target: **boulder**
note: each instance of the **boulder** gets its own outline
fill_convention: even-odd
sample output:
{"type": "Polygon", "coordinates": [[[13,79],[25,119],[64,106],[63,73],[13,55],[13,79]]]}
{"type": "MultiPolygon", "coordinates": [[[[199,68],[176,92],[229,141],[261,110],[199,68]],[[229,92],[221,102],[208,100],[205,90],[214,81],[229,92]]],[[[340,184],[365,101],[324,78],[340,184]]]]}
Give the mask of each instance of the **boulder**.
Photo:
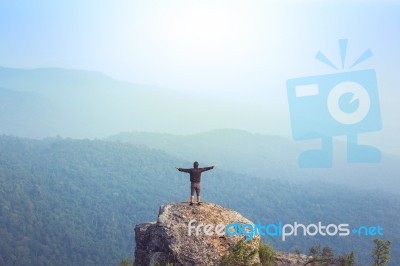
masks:
{"type": "MultiPolygon", "coordinates": [[[[200,206],[196,205],[190,206],[186,203],[171,203],[160,207],[157,221],[148,223],[140,224],[135,227],[135,236],[136,244],[134,264],[139,266],[156,265],[164,265],[171,263],[176,266],[181,265],[219,265],[222,256],[235,244],[246,236],[240,235],[230,236],[218,234],[209,227],[209,234],[214,233],[208,237],[204,231],[204,225],[209,224],[215,226],[219,224],[227,225],[236,222],[240,225],[253,223],[236,211],[211,203],[203,203],[200,206]],[[189,236],[189,224],[192,219],[192,229],[189,236]],[[196,227],[202,224],[198,229],[199,234],[196,234],[196,227]]],[[[258,248],[260,241],[260,237],[256,235],[251,240],[244,242],[254,250],[258,248]]],[[[259,262],[258,253],[254,258],[254,263],[259,262]]]]}

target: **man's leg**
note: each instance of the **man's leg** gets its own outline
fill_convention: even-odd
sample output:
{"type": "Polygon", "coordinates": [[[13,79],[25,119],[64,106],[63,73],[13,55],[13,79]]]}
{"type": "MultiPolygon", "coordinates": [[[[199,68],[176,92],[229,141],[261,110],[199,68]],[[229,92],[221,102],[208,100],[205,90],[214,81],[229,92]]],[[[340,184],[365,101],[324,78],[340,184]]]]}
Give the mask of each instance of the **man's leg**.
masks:
{"type": "Polygon", "coordinates": [[[196,186],[197,202],[199,206],[201,204],[200,201],[201,203],[200,188],[200,183],[197,183],[196,186]]]}
{"type": "Polygon", "coordinates": [[[195,190],[194,183],[191,182],[191,194],[190,201],[190,205],[193,205],[194,197],[195,190]]]}

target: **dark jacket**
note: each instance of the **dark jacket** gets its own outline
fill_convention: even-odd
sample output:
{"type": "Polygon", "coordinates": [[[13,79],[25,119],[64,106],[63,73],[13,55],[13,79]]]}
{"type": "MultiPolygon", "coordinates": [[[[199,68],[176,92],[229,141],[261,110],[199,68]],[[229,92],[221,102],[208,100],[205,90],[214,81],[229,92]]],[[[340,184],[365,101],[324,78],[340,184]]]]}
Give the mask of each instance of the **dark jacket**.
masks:
{"type": "Polygon", "coordinates": [[[200,182],[201,178],[201,174],[202,172],[210,170],[214,168],[214,166],[210,166],[212,167],[196,168],[192,168],[186,169],[182,168],[178,168],[179,171],[189,173],[190,175],[190,181],[195,183],[200,182]]]}

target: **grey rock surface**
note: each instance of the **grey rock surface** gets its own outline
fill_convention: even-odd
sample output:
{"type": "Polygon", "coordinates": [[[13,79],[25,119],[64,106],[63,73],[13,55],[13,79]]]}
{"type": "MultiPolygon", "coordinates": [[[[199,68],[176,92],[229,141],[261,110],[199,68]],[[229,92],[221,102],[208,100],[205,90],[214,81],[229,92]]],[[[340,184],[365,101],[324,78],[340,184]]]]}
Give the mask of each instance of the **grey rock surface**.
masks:
{"type": "MultiPolygon", "coordinates": [[[[196,235],[195,229],[192,229],[190,237],[188,231],[188,225],[191,220],[197,220],[192,224],[193,226],[211,224],[215,226],[219,224],[227,225],[236,222],[240,224],[254,224],[252,222],[234,210],[223,207],[213,203],[203,203],[199,206],[197,205],[189,206],[187,202],[181,203],[171,203],[160,207],[157,221],[148,223],[138,224],[135,228],[135,234],[136,244],[134,265],[139,266],[158,265],[163,266],[169,263],[175,266],[208,265],[220,265],[221,257],[234,245],[245,236],[220,236],[215,233],[211,236],[207,236],[204,232],[202,226],[199,235],[196,235]]],[[[275,251],[274,260],[274,266],[295,266],[304,265],[310,257],[300,254],[287,253],[275,251]]],[[[260,236],[256,236],[250,241],[245,241],[252,249],[257,249],[260,242],[260,236]]],[[[258,254],[254,259],[255,264],[259,263],[258,254]]]]}
{"type": "MultiPolygon", "coordinates": [[[[173,265],[219,265],[221,258],[228,250],[233,245],[245,237],[243,236],[221,236],[215,233],[211,236],[207,236],[202,229],[197,236],[194,228],[189,236],[188,230],[188,225],[191,219],[197,220],[193,224],[193,226],[211,224],[215,226],[219,224],[227,225],[236,222],[240,224],[254,224],[236,211],[211,203],[203,203],[199,206],[196,205],[190,206],[186,203],[171,203],[160,207],[160,209],[157,222],[153,222],[140,224],[135,227],[136,248],[135,253],[135,265],[145,266],[150,265],[164,265],[168,263],[173,263],[173,265]]],[[[246,242],[252,249],[256,249],[260,242],[260,237],[256,236],[251,240],[246,242]]],[[[253,262],[259,262],[258,255],[253,262]]]]}

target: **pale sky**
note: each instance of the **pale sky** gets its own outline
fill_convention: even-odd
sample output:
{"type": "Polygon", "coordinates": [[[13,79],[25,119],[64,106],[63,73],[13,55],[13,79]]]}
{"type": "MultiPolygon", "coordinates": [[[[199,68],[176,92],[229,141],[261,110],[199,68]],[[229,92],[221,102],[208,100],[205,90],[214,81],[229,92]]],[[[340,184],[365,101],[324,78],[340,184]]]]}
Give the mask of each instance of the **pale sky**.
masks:
{"type": "Polygon", "coordinates": [[[247,1],[190,0],[96,1],[7,1],[0,3],[0,65],[12,67],[60,67],[97,70],[119,79],[179,89],[200,90],[243,91],[243,87],[252,90],[259,90],[278,85],[283,80],[293,75],[307,75],[331,71],[313,59],[317,50],[325,51],[334,60],[339,60],[337,52],[337,38],[349,38],[349,56],[355,57],[367,48],[371,48],[375,56],[371,66],[381,67],[383,71],[393,68],[400,58],[399,48],[400,44],[400,5],[392,1],[247,1]]]}

